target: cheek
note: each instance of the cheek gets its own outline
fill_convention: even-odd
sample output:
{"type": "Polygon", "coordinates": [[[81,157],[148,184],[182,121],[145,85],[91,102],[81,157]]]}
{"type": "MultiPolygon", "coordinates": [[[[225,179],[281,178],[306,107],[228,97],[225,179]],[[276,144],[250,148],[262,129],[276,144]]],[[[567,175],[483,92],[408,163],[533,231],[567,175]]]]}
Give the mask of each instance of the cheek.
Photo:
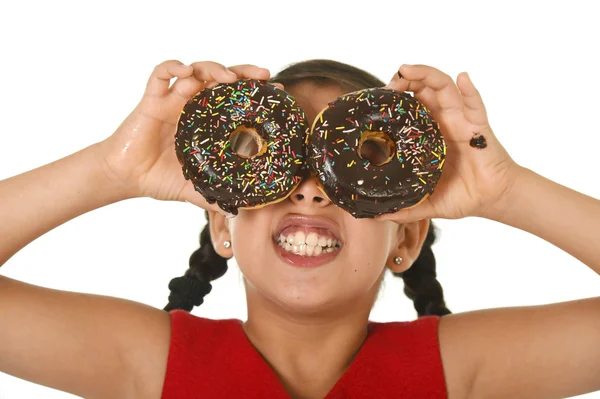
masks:
{"type": "Polygon", "coordinates": [[[252,259],[266,252],[259,249],[271,244],[271,239],[269,235],[269,229],[270,225],[266,217],[261,214],[262,210],[246,211],[240,210],[239,215],[234,218],[229,220],[229,226],[233,247],[234,255],[239,262],[237,263],[246,263],[248,259],[252,259]]]}
{"type": "Polygon", "coordinates": [[[385,266],[394,243],[395,233],[397,226],[389,226],[380,222],[369,221],[358,226],[351,228],[345,248],[345,257],[350,264],[354,266],[354,269],[359,268],[363,269],[365,273],[372,273],[379,274],[385,266]]]}
{"type": "Polygon", "coordinates": [[[345,272],[345,280],[351,279],[356,287],[362,287],[361,291],[364,290],[370,290],[378,280],[385,268],[387,255],[382,245],[375,245],[371,246],[363,245],[348,251],[347,255],[349,268],[345,272]]]}

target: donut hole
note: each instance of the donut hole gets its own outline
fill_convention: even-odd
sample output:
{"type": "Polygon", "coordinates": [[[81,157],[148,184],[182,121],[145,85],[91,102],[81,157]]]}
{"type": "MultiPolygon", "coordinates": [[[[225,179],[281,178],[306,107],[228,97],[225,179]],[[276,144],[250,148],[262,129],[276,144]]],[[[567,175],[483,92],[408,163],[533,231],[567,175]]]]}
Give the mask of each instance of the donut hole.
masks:
{"type": "Polygon", "coordinates": [[[386,133],[378,131],[377,132],[365,131],[359,140],[358,147],[358,154],[361,159],[369,161],[372,164],[376,166],[381,166],[386,164],[392,160],[395,155],[396,150],[396,146],[394,142],[386,133]]]}
{"type": "Polygon", "coordinates": [[[251,158],[262,155],[266,150],[266,143],[253,127],[252,128],[245,126],[240,126],[231,133],[230,138],[231,149],[237,156],[244,158],[251,158]]]}

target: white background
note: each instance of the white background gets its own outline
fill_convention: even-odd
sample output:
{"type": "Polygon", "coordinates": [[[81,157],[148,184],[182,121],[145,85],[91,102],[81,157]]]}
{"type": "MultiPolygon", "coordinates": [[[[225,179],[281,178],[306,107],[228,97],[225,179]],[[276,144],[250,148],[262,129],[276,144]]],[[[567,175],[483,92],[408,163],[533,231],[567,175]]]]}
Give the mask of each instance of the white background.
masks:
{"type": "MultiPolygon", "coordinates": [[[[110,135],[138,101],[154,65],[166,59],[178,59],[186,63],[210,59],[227,65],[254,63],[276,72],[289,63],[314,58],[328,58],[356,65],[388,81],[401,63],[426,63],[455,76],[466,70],[484,97],[495,132],[516,161],[547,177],[596,198],[600,197],[598,173],[600,64],[597,53],[600,31],[594,2],[483,2],[369,1],[357,6],[333,2],[147,1],[142,3],[10,1],[0,2],[0,180],[61,158],[110,135]]],[[[204,222],[202,211],[189,204],[138,199],[119,203],[82,216],[50,232],[17,254],[2,269],[3,275],[48,287],[122,297],[162,308],[166,304],[168,280],[183,273],[204,222]],[[181,222],[191,214],[197,215],[197,225],[181,222]]],[[[497,307],[542,304],[595,296],[600,294],[600,278],[590,269],[551,245],[529,234],[487,220],[471,218],[457,221],[438,221],[442,231],[436,250],[439,276],[452,312],[497,307]]],[[[214,284],[213,291],[193,314],[214,318],[245,318],[245,300],[239,272],[233,261],[229,272],[214,284]]],[[[376,321],[411,320],[417,316],[402,291],[402,282],[389,276],[371,318],[376,321]]],[[[73,397],[0,374],[0,399],[73,397]]],[[[600,392],[585,398],[600,398],[600,392]]]]}

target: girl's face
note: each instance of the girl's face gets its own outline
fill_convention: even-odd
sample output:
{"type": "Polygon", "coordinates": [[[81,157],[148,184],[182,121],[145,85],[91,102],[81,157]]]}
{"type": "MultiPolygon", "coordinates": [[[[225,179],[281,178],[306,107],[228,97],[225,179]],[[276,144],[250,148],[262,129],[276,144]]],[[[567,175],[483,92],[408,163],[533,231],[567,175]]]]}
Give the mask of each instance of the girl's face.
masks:
{"type": "MultiPolygon", "coordinates": [[[[239,210],[239,215],[232,219],[226,219],[215,213],[211,214],[211,235],[217,252],[222,256],[229,257],[234,256],[245,278],[249,303],[255,298],[261,298],[290,310],[302,313],[329,310],[338,310],[342,307],[371,306],[377,294],[386,265],[396,271],[406,270],[418,255],[428,227],[428,221],[402,226],[389,221],[381,222],[370,219],[356,219],[330,202],[317,186],[314,179],[306,177],[287,200],[255,210],[239,210]],[[295,238],[306,241],[304,254],[298,245],[295,255],[279,245],[281,239],[287,241],[295,238]],[[316,241],[330,240],[330,248],[318,249],[321,245],[312,246],[316,241]],[[403,257],[401,266],[393,264],[393,258],[397,256],[403,257]],[[222,247],[223,240],[230,240],[233,245],[229,249],[222,247]],[[320,256],[314,256],[316,252],[321,252],[320,256]]],[[[310,123],[328,103],[345,93],[335,86],[320,86],[310,83],[302,83],[285,89],[298,100],[310,123]]]]}

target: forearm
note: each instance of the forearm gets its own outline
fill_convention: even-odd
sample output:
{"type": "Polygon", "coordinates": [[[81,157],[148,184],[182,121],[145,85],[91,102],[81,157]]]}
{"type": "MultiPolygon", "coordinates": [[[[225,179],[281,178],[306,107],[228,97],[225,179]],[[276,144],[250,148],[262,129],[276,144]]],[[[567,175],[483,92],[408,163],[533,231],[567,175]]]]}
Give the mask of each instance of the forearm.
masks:
{"type": "Polygon", "coordinates": [[[44,166],[0,182],[0,266],[21,249],[38,237],[69,220],[92,210],[126,198],[118,188],[111,184],[96,146],[90,146],[76,153],[44,166]]]}
{"type": "Polygon", "coordinates": [[[493,220],[521,229],[537,236],[555,245],[573,256],[600,274],[600,246],[598,242],[600,235],[600,200],[582,194],[543,177],[528,169],[523,168],[516,179],[513,187],[503,207],[491,211],[485,216],[493,220]]]}

